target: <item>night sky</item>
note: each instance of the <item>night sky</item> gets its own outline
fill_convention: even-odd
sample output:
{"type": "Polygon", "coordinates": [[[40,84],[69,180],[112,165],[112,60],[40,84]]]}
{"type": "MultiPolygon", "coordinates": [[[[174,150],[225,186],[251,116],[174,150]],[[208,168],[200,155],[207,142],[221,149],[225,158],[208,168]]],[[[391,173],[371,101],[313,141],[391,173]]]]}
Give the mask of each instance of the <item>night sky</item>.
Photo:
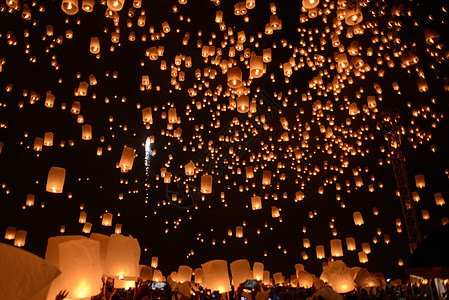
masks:
{"type": "Polygon", "coordinates": [[[235,1],[191,0],[187,2],[143,0],[140,9],[128,0],[114,18],[106,17],[107,1],[96,1],[92,12],[82,11],[80,2],[76,15],[63,13],[60,1],[21,1],[13,10],[2,1],[0,12],[0,140],[3,145],[0,155],[0,231],[12,226],[27,231],[25,249],[44,257],[47,238],[60,234],[89,236],[78,221],[81,210],[86,213],[94,233],[113,234],[117,223],[122,225],[122,233],[138,238],[142,250],[141,263],[149,265],[152,256],[159,256],[159,267],[166,276],[182,264],[195,268],[212,259],[261,261],[272,273],[294,274],[294,263],[300,263],[319,277],[322,263],[331,258],[330,239],[342,239],[344,251],[343,261],[349,266],[367,267],[371,272],[384,272],[387,278],[404,277],[404,267],[398,266],[398,259],[406,260],[410,253],[407,234],[384,133],[381,129],[382,112],[396,108],[400,112],[401,144],[411,189],[419,193],[419,202],[414,203],[423,236],[440,227],[449,217],[448,204],[437,205],[434,194],[441,193],[445,201],[449,200],[448,94],[449,90],[448,5],[443,1],[362,1],[345,3],[362,12],[363,20],[356,26],[347,25],[344,16],[339,19],[344,1],[319,1],[316,18],[303,8],[301,1],[256,1],[256,6],[242,15],[235,15],[235,1]],[[63,192],[58,194],[46,192],[48,171],[55,166],[66,169],[63,192]],[[249,78],[251,55],[261,56],[264,49],[271,49],[272,57],[261,78],[249,78]],[[245,89],[229,89],[226,72],[233,66],[240,67],[245,89]],[[132,170],[122,173],[119,164],[124,146],[136,149],[132,170]],[[240,113],[235,106],[239,93],[246,93],[254,111],[240,113]],[[35,139],[53,132],[53,145],[34,151],[35,139]],[[212,194],[200,193],[201,177],[207,174],[213,177],[212,194]],[[357,257],[363,243],[369,243],[371,248],[367,263],[361,265],[357,257]],[[100,53],[92,54],[89,50],[91,37],[99,37],[100,53]],[[283,26],[269,33],[270,16],[277,16],[283,26]],[[262,196],[262,210],[251,210],[252,196],[262,196]],[[196,164],[195,176],[186,176],[183,166],[192,161],[196,164]],[[102,214],[113,213],[113,226],[101,226],[102,214]],[[345,237],[355,237],[357,251],[346,250],[345,237]],[[318,260],[315,253],[316,245],[325,245],[326,259],[318,260]],[[152,121],[145,124],[141,116],[144,108],[152,108],[152,121]],[[81,138],[84,124],[92,125],[92,139],[81,138]],[[153,155],[146,158],[144,143],[151,135],[153,155]],[[149,58],[150,47],[164,48],[155,61],[149,58]],[[425,188],[415,188],[416,174],[425,175],[425,188]],[[354,224],[353,212],[359,211],[365,222],[361,227],[354,224]],[[270,185],[262,185],[262,173],[267,170],[272,172],[270,185]],[[176,108],[178,120],[171,124],[167,116],[170,108],[176,108]],[[78,89],[83,82],[89,83],[86,96],[79,95],[78,89]],[[216,11],[222,11],[224,24],[215,23],[216,11]],[[26,206],[27,194],[35,195],[34,206],[26,206]],[[243,226],[243,238],[236,237],[236,226],[243,226]],[[246,167],[253,167],[255,177],[247,178],[246,167]],[[53,108],[45,104],[49,94],[54,96],[53,108]],[[163,183],[165,171],[172,174],[170,183],[163,183]],[[214,46],[209,57],[202,56],[207,46],[214,46]],[[272,207],[280,208],[280,217],[272,217],[272,207]],[[81,112],[73,113],[72,108],[79,101],[81,112]],[[303,238],[310,239],[311,248],[304,248],[303,238]],[[342,64],[338,54],[346,55],[348,64],[342,64]],[[140,15],[146,15],[145,24],[137,24],[140,15]],[[292,67],[291,75],[285,75],[286,63],[292,67]],[[423,220],[422,210],[429,211],[429,220],[423,220]],[[375,104],[367,105],[369,96],[374,96],[375,104]],[[300,190],[305,197],[301,200],[294,197],[300,190]],[[169,31],[163,32],[163,22],[169,23],[169,31]],[[385,235],[390,235],[391,243],[385,244],[385,235]],[[142,85],[145,74],[151,83],[142,85]],[[241,32],[245,42],[237,44],[241,32]],[[402,220],[399,232],[396,223],[398,218],[402,220]],[[26,20],[27,6],[32,15],[26,20]],[[110,38],[116,32],[117,42],[110,38]],[[354,64],[358,57],[364,63],[354,64]]]}

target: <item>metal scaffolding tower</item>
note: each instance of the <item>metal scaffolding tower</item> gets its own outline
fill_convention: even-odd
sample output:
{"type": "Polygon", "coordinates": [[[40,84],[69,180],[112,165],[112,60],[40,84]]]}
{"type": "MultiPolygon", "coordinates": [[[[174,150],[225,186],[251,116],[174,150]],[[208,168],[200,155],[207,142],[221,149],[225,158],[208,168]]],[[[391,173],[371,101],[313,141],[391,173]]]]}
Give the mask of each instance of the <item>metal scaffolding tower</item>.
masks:
{"type": "Polygon", "coordinates": [[[399,123],[400,115],[398,108],[393,110],[389,110],[382,113],[382,125],[384,132],[385,139],[387,140],[390,155],[400,199],[403,214],[409,240],[409,244],[411,253],[415,250],[416,246],[421,242],[422,238],[410,188],[405,165],[405,159],[401,150],[401,127],[399,123]]]}

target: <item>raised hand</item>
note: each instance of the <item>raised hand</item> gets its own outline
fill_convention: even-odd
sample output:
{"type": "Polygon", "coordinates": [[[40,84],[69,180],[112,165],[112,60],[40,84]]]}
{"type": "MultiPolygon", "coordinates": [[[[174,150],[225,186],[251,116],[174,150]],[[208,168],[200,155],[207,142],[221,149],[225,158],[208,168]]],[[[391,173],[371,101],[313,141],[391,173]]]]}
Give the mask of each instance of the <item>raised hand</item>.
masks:
{"type": "Polygon", "coordinates": [[[69,292],[65,290],[61,290],[56,297],[55,300],[62,300],[66,298],[69,292]]]}

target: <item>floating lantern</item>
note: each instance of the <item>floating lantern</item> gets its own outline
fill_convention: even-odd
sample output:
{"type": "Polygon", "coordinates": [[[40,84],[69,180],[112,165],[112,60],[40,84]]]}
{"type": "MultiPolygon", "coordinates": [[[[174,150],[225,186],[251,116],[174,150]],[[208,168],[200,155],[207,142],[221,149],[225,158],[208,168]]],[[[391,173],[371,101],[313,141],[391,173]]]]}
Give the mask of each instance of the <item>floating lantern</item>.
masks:
{"type": "Polygon", "coordinates": [[[303,0],[302,3],[303,8],[308,10],[311,9],[312,9],[318,6],[319,2],[319,0],[303,0]]]}
{"type": "Polygon", "coordinates": [[[132,278],[136,279],[139,275],[140,246],[137,240],[131,236],[127,237],[122,235],[112,234],[109,240],[107,248],[107,254],[105,262],[105,276],[120,278],[132,278]]]}
{"type": "Polygon", "coordinates": [[[441,206],[443,206],[445,203],[445,201],[442,195],[442,193],[435,193],[434,196],[436,204],[436,205],[441,206]]]}
{"type": "Polygon", "coordinates": [[[185,171],[185,175],[190,176],[194,175],[195,173],[195,163],[192,161],[191,161],[184,166],[185,171]]]}
{"type": "Polygon", "coordinates": [[[283,277],[282,272],[278,272],[273,274],[274,284],[277,285],[283,285],[285,283],[284,279],[284,275],[283,277]]]}
{"type": "Polygon", "coordinates": [[[263,278],[264,268],[264,264],[260,262],[254,262],[253,267],[253,279],[258,280],[256,281],[261,281],[263,278]]]}
{"type": "Polygon", "coordinates": [[[194,271],[194,283],[199,285],[203,285],[204,281],[205,283],[204,273],[202,268],[196,268],[194,271]]]}
{"type": "Polygon", "coordinates": [[[88,234],[91,232],[92,227],[92,223],[88,222],[85,222],[82,230],[83,233],[88,234]]]}
{"type": "Polygon", "coordinates": [[[264,71],[264,60],[263,56],[252,55],[250,61],[250,76],[254,78],[259,78],[263,75],[264,71]]]}
{"type": "Polygon", "coordinates": [[[120,11],[123,7],[125,0],[107,0],[107,5],[110,10],[115,11],[120,11]]]}
{"type": "Polygon", "coordinates": [[[262,206],[261,197],[259,196],[255,196],[251,198],[252,208],[254,210],[258,210],[262,208],[262,206]]]}
{"type": "Polygon", "coordinates": [[[105,226],[110,226],[112,225],[112,221],[113,215],[110,213],[104,213],[102,219],[102,225],[105,226]]]}
{"type": "Polygon", "coordinates": [[[151,262],[151,267],[153,268],[157,268],[158,266],[158,257],[152,257],[151,262]]]}
{"type": "Polygon", "coordinates": [[[212,187],[213,179],[212,175],[202,175],[201,178],[201,193],[205,194],[209,194],[212,193],[212,187]]]}
{"type": "Polygon", "coordinates": [[[43,142],[45,146],[53,146],[53,144],[54,134],[51,132],[46,132],[45,131],[44,136],[43,142]]]}
{"type": "Polygon", "coordinates": [[[352,237],[347,237],[346,240],[347,250],[350,251],[355,251],[356,249],[356,243],[354,238],[352,237]]]}
{"type": "Polygon", "coordinates": [[[114,229],[115,234],[121,234],[122,228],[122,224],[118,223],[117,223],[115,227],[115,231],[114,229]]]}
{"type": "Polygon", "coordinates": [[[238,97],[236,101],[237,105],[237,111],[241,113],[247,113],[249,110],[249,97],[245,95],[242,95],[238,97]]]}
{"type": "Polygon", "coordinates": [[[82,7],[83,11],[84,11],[89,13],[93,11],[93,8],[95,4],[95,0],[82,0],[82,7]]]}
{"type": "Polygon", "coordinates": [[[240,68],[238,67],[233,67],[230,69],[228,69],[227,74],[227,83],[230,88],[235,88],[233,89],[240,88],[242,85],[242,72],[240,68]]]}
{"type": "Polygon", "coordinates": [[[35,195],[31,194],[28,194],[26,200],[26,206],[34,206],[35,195]]]}
{"type": "Polygon", "coordinates": [[[343,256],[343,254],[342,243],[340,239],[332,239],[331,241],[330,239],[331,255],[332,256],[339,257],[343,256]]]}
{"type": "Polygon", "coordinates": [[[416,175],[415,174],[415,179],[416,187],[419,188],[424,188],[425,186],[425,179],[424,175],[420,174],[416,175]]]}
{"type": "Polygon", "coordinates": [[[92,138],[92,127],[93,126],[86,124],[82,126],[82,139],[85,140],[91,140],[92,138]]]}
{"type": "Polygon", "coordinates": [[[303,241],[303,247],[306,248],[310,248],[310,240],[308,238],[304,238],[303,241]]]}
{"type": "Polygon", "coordinates": [[[265,170],[264,172],[263,170],[262,180],[262,184],[265,185],[270,185],[271,183],[271,179],[272,175],[271,171],[265,170]]]}
{"type": "Polygon", "coordinates": [[[181,265],[178,267],[177,278],[177,282],[181,283],[185,282],[189,282],[191,281],[192,273],[192,268],[188,267],[190,266],[181,265]]]}
{"type": "Polygon", "coordinates": [[[296,270],[296,275],[298,282],[298,286],[302,288],[309,288],[313,287],[314,277],[314,275],[307,272],[308,271],[300,270],[296,270]]]}
{"type": "Polygon", "coordinates": [[[119,166],[121,170],[122,173],[126,173],[131,170],[132,170],[135,154],[135,149],[134,149],[130,147],[124,146],[119,164],[119,166]]]}
{"type": "Polygon", "coordinates": [[[153,271],[153,276],[152,281],[159,282],[163,281],[163,279],[164,279],[161,271],[156,269],[156,270],[153,271]]]}
{"type": "Polygon", "coordinates": [[[212,291],[219,291],[219,293],[225,293],[231,291],[229,279],[227,261],[223,260],[213,260],[201,265],[204,273],[205,286],[212,291]]]}
{"type": "Polygon", "coordinates": [[[430,215],[428,210],[422,210],[422,216],[423,220],[428,220],[430,219],[430,215]]]}
{"type": "Polygon", "coordinates": [[[15,238],[16,232],[16,228],[11,226],[9,227],[7,227],[4,238],[8,240],[14,240],[15,238]]]}
{"type": "Polygon", "coordinates": [[[323,245],[317,245],[316,248],[316,257],[319,259],[324,259],[325,257],[325,250],[323,245]]]}
{"type": "Polygon", "coordinates": [[[368,243],[362,243],[362,251],[367,254],[371,253],[371,251],[370,244],[368,243]]]}
{"type": "Polygon", "coordinates": [[[55,193],[62,193],[65,179],[66,171],[64,168],[56,167],[51,167],[48,174],[47,179],[46,191],[48,192],[55,193]]]}
{"type": "Polygon", "coordinates": [[[238,238],[242,238],[243,236],[243,227],[241,226],[236,226],[236,237],[238,238]]]}
{"type": "Polygon", "coordinates": [[[86,223],[87,217],[87,213],[82,211],[80,213],[79,219],[79,223],[84,224],[82,223],[86,223]]]}
{"type": "Polygon", "coordinates": [[[253,278],[253,273],[250,266],[249,261],[246,259],[240,259],[234,261],[230,263],[230,268],[232,276],[233,284],[238,287],[242,283],[253,278]]]}
{"type": "Polygon", "coordinates": [[[355,225],[360,226],[364,224],[363,218],[361,213],[357,211],[355,212],[353,212],[353,217],[355,225]]]}
{"type": "Polygon", "coordinates": [[[21,247],[23,247],[25,245],[26,239],[27,231],[21,230],[19,230],[15,232],[15,235],[14,246],[21,247]]]}
{"type": "Polygon", "coordinates": [[[89,49],[92,54],[98,54],[100,51],[100,45],[99,38],[97,37],[91,37],[90,42],[90,47],[89,49]]]}
{"type": "Polygon", "coordinates": [[[62,8],[63,12],[69,15],[73,15],[77,13],[79,9],[79,7],[78,0],[63,0],[61,6],[61,10],[62,8]]]}
{"type": "Polygon", "coordinates": [[[277,206],[272,206],[271,209],[271,214],[272,218],[278,218],[280,217],[280,213],[279,208],[275,207],[277,206]]]}

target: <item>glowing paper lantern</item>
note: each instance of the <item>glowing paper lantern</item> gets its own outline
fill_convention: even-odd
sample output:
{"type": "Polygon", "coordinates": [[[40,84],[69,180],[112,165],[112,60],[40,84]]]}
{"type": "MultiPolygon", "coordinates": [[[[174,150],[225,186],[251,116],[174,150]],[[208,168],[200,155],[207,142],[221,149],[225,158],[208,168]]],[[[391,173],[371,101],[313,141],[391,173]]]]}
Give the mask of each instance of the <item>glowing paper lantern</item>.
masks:
{"type": "Polygon", "coordinates": [[[347,250],[350,251],[355,251],[356,249],[356,243],[354,238],[352,237],[347,237],[346,240],[347,250]]]}
{"type": "Polygon", "coordinates": [[[15,235],[14,246],[21,247],[23,247],[25,245],[26,239],[27,231],[21,230],[19,230],[15,232],[15,235]]]}
{"type": "Polygon", "coordinates": [[[245,281],[253,278],[253,274],[248,260],[246,259],[241,259],[231,262],[230,264],[230,268],[233,281],[235,287],[239,287],[241,283],[245,282],[245,281]]]}
{"type": "Polygon", "coordinates": [[[212,193],[212,185],[213,179],[212,175],[202,175],[201,180],[201,193],[205,194],[209,194],[212,193]]]}
{"type": "Polygon", "coordinates": [[[138,277],[139,273],[140,247],[138,241],[131,236],[127,237],[122,235],[112,234],[109,240],[107,248],[107,253],[105,263],[105,275],[110,277],[121,278],[127,278],[134,279],[138,277]]]}
{"type": "Polygon", "coordinates": [[[441,206],[443,206],[445,203],[445,201],[443,197],[442,193],[435,193],[434,196],[436,204],[436,205],[441,206]]]}
{"type": "Polygon", "coordinates": [[[323,245],[317,245],[316,248],[316,255],[318,259],[322,259],[325,258],[325,250],[323,245]]]}
{"type": "Polygon", "coordinates": [[[92,127],[93,126],[86,124],[82,126],[82,139],[85,140],[91,140],[92,138],[92,127]]]}
{"type": "Polygon", "coordinates": [[[91,37],[90,42],[90,47],[89,49],[92,54],[98,54],[100,51],[100,45],[99,38],[97,37],[91,37]]]}
{"type": "Polygon", "coordinates": [[[105,226],[110,226],[112,225],[112,221],[113,215],[110,213],[104,213],[102,217],[102,225],[105,226]]]}
{"type": "Polygon", "coordinates": [[[119,166],[121,170],[122,173],[126,173],[131,170],[132,170],[135,154],[135,149],[134,149],[130,147],[124,146],[119,164],[119,166]]]}
{"type": "Polygon", "coordinates": [[[360,288],[363,288],[368,289],[372,287],[376,287],[380,286],[380,283],[378,279],[371,273],[365,268],[361,268],[358,272],[354,281],[360,288]]]}
{"type": "Polygon", "coordinates": [[[353,212],[353,217],[355,225],[360,226],[364,224],[363,218],[361,213],[357,211],[355,212],[353,212]]]}
{"type": "Polygon", "coordinates": [[[61,6],[62,11],[69,15],[73,15],[77,13],[79,8],[78,0],[63,0],[61,6]]]}
{"type": "Polygon", "coordinates": [[[310,248],[310,240],[308,238],[304,238],[303,241],[303,247],[306,248],[310,248]]]}
{"type": "Polygon", "coordinates": [[[363,15],[359,7],[356,8],[352,10],[346,10],[345,21],[346,25],[353,26],[354,26],[360,23],[363,19],[363,15]]]}
{"type": "Polygon", "coordinates": [[[358,251],[359,262],[362,263],[366,263],[368,262],[368,258],[366,253],[362,251],[360,251],[359,253],[358,251]]]}
{"type": "Polygon", "coordinates": [[[114,229],[115,234],[121,234],[122,228],[122,224],[118,223],[117,223],[115,227],[115,231],[114,229]]]}
{"type": "Polygon", "coordinates": [[[328,267],[326,271],[327,271],[329,278],[329,282],[333,290],[339,293],[346,293],[351,291],[355,289],[354,282],[354,271],[350,268],[346,267],[346,265],[340,260],[336,260],[338,261],[330,262],[328,267]]]}
{"type": "Polygon", "coordinates": [[[63,287],[70,293],[70,299],[87,298],[97,295],[103,284],[101,279],[102,275],[100,265],[100,243],[97,241],[89,239],[80,239],[78,240],[72,240],[59,244],[59,267],[61,271],[60,280],[61,287],[63,287]]]}
{"type": "Polygon", "coordinates": [[[191,161],[184,166],[185,171],[185,175],[190,176],[194,175],[195,173],[195,163],[192,161],[191,161]]]}
{"type": "Polygon", "coordinates": [[[15,239],[16,229],[15,227],[9,226],[11,227],[7,227],[4,238],[8,240],[13,240],[15,239]]]}
{"type": "Polygon", "coordinates": [[[120,11],[123,7],[125,0],[107,0],[107,5],[110,10],[115,11],[120,11]]]}
{"type": "Polygon", "coordinates": [[[168,122],[171,123],[177,123],[177,119],[178,120],[176,108],[170,108],[168,112],[168,122]]]}
{"type": "Polygon", "coordinates": [[[91,232],[92,227],[92,223],[88,222],[85,222],[83,227],[82,232],[88,234],[91,232]]]}
{"type": "Polygon", "coordinates": [[[236,226],[236,237],[238,238],[242,238],[243,236],[243,227],[241,226],[236,226]]]}
{"type": "Polygon", "coordinates": [[[247,113],[249,110],[249,97],[245,95],[242,95],[238,97],[236,101],[237,105],[237,111],[241,113],[247,113]]]}
{"type": "Polygon", "coordinates": [[[46,191],[48,192],[55,193],[62,193],[65,179],[66,171],[64,168],[58,167],[51,167],[48,174],[47,179],[46,191]]]}
{"type": "Polygon", "coordinates": [[[368,243],[362,243],[362,251],[367,254],[371,253],[371,251],[370,244],[368,243]]]}
{"type": "Polygon", "coordinates": [[[330,239],[331,255],[331,256],[338,257],[343,256],[343,254],[342,243],[340,239],[332,239],[331,241],[330,239]]]}
{"type": "Polygon", "coordinates": [[[425,179],[424,175],[420,174],[416,175],[415,176],[415,180],[417,189],[418,188],[424,188],[425,186],[425,179]]]}
{"type": "Polygon", "coordinates": [[[139,277],[143,282],[147,281],[151,281],[153,277],[153,269],[150,267],[143,265],[139,265],[140,268],[139,277]]]}
{"type": "Polygon", "coordinates": [[[227,71],[227,83],[230,88],[235,88],[233,89],[240,88],[242,85],[242,72],[239,67],[233,67],[227,71]]]}
{"type": "Polygon", "coordinates": [[[260,262],[254,262],[253,267],[253,279],[258,280],[256,281],[261,281],[263,278],[264,268],[264,264],[260,262]]]}
{"type": "Polygon", "coordinates": [[[56,266],[29,252],[0,242],[0,263],[1,267],[0,278],[3,287],[0,293],[0,298],[12,300],[27,299],[35,299],[35,295],[42,295],[45,300],[45,294],[48,290],[48,286],[60,273],[56,266]]]}
{"type": "Polygon", "coordinates": [[[178,273],[177,279],[176,281],[180,283],[186,282],[190,282],[191,281],[192,273],[192,268],[191,268],[188,266],[184,265],[180,265],[178,268],[178,270],[177,275],[178,273]]]}
{"type": "Polygon", "coordinates": [[[28,194],[27,197],[26,202],[26,206],[34,206],[35,195],[31,194],[28,194]]]}
{"type": "Polygon", "coordinates": [[[284,275],[283,277],[282,272],[278,272],[273,274],[274,284],[277,285],[283,285],[285,283],[284,279],[284,275]]]}
{"type": "Polygon", "coordinates": [[[157,268],[158,266],[158,257],[152,257],[151,262],[151,267],[153,268],[157,268]]]}
{"type": "Polygon", "coordinates": [[[319,0],[303,0],[302,3],[303,8],[308,9],[306,10],[315,8],[319,4],[319,0]]]}
{"type": "Polygon", "coordinates": [[[271,209],[271,214],[272,218],[278,218],[280,217],[280,213],[279,208],[275,207],[277,206],[272,206],[271,209]]]}
{"type": "Polygon", "coordinates": [[[201,285],[205,282],[204,273],[202,268],[196,268],[194,271],[194,283],[200,285],[201,285]]]}
{"type": "Polygon", "coordinates": [[[252,208],[254,210],[258,210],[262,208],[262,206],[261,197],[259,196],[255,196],[251,198],[252,208]]]}
{"type": "Polygon", "coordinates": [[[205,286],[212,291],[218,291],[221,293],[225,293],[231,291],[229,279],[227,261],[223,260],[212,260],[202,264],[202,268],[204,273],[205,282],[205,286]]]}
{"type": "Polygon", "coordinates": [[[271,179],[272,175],[271,171],[265,170],[267,171],[263,171],[262,178],[262,184],[265,185],[270,185],[271,183],[271,179]]]}
{"type": "Polygon", "coordinates": [[[259,78],[263,75],[264,71],[264,60],[263,56],[252,55],[250,61],[250,76],[254,78],[259,78]]]}
{"type": "Polygon", "coordinates": [[[82,7],[83,11],[88,12],[88,13],[93,11],[93,8],[95,4],[95,0],[82,0],[82,7]]]}
{"type": "Polygon", "coordinates": [[[314,275],[307,272],[303,270],[298,270],[296,271],[296,275],[298,282],[298,286],[300,287],[307,288],[311,288],[313,285],[314,279],[314,275]]]}
{"type": "Polygon", "coordinates": [[[163,281],[163,276],[161,271],[156,269],[156,270],[153,271],[153,276],[152,281],[159,282],[163,281]]]}
{"type": "Polygon", "coordinates": [[[44,135],[44,145],[47,146],[53,146],[53,144],[54,134],[51,132],[46,132],[44,135]]]}
{"type": "Polygon", "coordinates": [[[82,224],[86,223],[87,217],[87,213],[82,211],[80,213],[79,219],[79,223],[83,223],[82,224]]]}

